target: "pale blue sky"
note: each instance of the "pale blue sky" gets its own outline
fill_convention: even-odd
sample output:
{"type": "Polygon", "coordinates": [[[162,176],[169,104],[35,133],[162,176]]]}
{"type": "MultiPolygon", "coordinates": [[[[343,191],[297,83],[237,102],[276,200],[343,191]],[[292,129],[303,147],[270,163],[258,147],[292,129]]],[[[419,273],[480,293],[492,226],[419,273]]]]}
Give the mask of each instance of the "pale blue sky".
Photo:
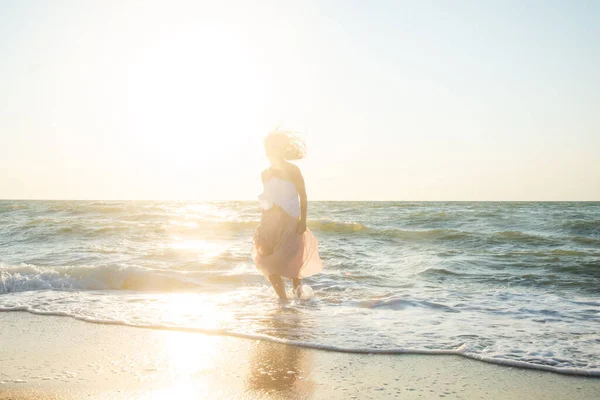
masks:
{"type": "Polygon", "coordinates": [[[368,200],[600,200],[600,1],[268,1],[254,2],[12,1],[2,0],[0,10],[0,198],[151,199],[253,199],[260,189],[260,170],[267,164],[262,152],[262,136],[278,124],[299,131],[308,141],[309,157],[299,163],[307,180],[309,199],[368,200]]]}

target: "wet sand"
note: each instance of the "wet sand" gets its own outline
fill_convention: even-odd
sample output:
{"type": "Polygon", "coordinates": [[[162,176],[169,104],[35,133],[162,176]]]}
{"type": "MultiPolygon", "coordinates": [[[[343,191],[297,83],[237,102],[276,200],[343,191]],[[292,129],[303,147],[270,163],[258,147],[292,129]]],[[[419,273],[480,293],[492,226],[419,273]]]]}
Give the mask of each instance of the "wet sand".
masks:
{"type": "Polygon", "coordinates": [[[36,316],[25,313],[1,312],[0,317],[0,399],[219,399],[383,399],[392,398],[415,399],[508,399],[521,398],[544,399],[596,399],[600,390],[600,379],[569,376],[493,365],[453,356],[398,355],[394,356],[342,354],[300,348],[267,342],[180,332],[158,331],[118,326],[90,324],[68,318],[36,316]]]}

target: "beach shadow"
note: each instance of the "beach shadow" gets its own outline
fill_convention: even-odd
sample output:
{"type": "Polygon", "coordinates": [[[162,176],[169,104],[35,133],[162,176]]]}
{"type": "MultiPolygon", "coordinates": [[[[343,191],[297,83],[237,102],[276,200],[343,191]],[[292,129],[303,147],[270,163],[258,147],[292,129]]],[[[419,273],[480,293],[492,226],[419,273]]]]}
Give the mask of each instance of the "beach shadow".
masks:
{"type": "MultiPolygon", "coordinates": [[[[282,399],[304,399],[311,398],[314,390],[314,383],[310,379],[312,364],[312,355],[310,351],[296,346],[278,344],[266,341],[255,341],[251,350],[249,376],[246,381],[246,390],[259,394],[265,398],[282,399]]],[[[281,332],[292,331],[301,323],[300,316],[292,310],[281,309],[277,311],[269,318],[262,322],[267,330],[281,332]]],[[[282,337],[288,336],[281,333],[282,337]]]]}

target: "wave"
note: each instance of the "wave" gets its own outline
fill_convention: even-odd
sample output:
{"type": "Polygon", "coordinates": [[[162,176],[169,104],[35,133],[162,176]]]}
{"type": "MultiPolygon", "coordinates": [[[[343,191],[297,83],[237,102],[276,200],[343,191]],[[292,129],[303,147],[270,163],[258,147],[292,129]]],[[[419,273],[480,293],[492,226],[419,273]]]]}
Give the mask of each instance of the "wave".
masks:
{"type": "MultiPolygon", "coordinates": [[[[100,237],[122,235],[171,234],[187,235],[249,232],[255,229],[260,222],[258,213],[236,214],[234,219],[211,218],[210,216],[187,216],[170,214],[164,210],[147,210],[133,205],[113,205],[107,208],[110,214],[119,213],[119,215],[98,216],[94,211],[88,220],[67,216],[40,215],[36,212],[27,219],[7,228],[6,234],[10,236],[28,234],[27,241],[40,241],[47,240],[49,235],[100,237]]],[[[558,246],[565,241],[590,246],[600,245],[600,238],[591,234],[597,230],[600,236],[599,221],[578,220],[565,223],[567,227],[578,227],[573,232],[569,231],[573,236],[544,235],[539,233],[510,230],[494,232],[480,232],[461,229],[462,223],[453,227],[441,226],[440,221],[450,218],[451,214],[444,212],[430,212],[418,211],[408,218],[398,217],[402,220],[395,222],[404,226],[396,227],[377,223],[369,224],[341,219],[312,219],[308,221],[308,227],[316,232],[342,234],[358,234],[383,239],[394,239],[408,241],[464,241],[480,245],[501,243],[558,246]],[[417,227],[422,219],[427,219],[429,226],[417,227]]],[[[59,207],[64,210],[88,212],[86,207],[71,204],[59,207]]],[[[559,248],[556,255],[578,255],[563,253],[559,248]]]]}
{"type": "MultiPolygon", "coordinates": [[[[186,230],[187,229],[193,230],[198,229],[210,229],[216,231],[226,230],[233,231],[238,231],[255,229],[261,222],[258,220],[234,220],[230,221],[218,220],[191,220],[179,225],[178,229],[186,230]]],[[[321,219],[323,220],[309,220],[306,225],[311,229],[317,231],[335,233],[352,233],[364,231],[369,231],[368,227],[362,224],[355,222],[345,222],[333,220],[321,219]]]]}
{"type": "Polygon", "coordinates": [[[417,275],[424,276],[436,276],[440,275],[445,276],[458,276],[463,275],[463,274],[445,269],[443,268],[428,268],[423,271],[422,271],[417,275]]]}
{"type": "Polygon", "coordinates": [[[124,233],[128,232],[133,229],[128,226],[122,225],[100,226],[85,226],[73,224],[69,226],[64,226],[58,229],[57,232],[62,234],[69,235],[85,235],[98,236],[104,234],[120,233],[124,233]]]}
{"type": "Polygon", "coordinates": [[[509,241],[514,241],[526,243],[534,243],[545,242],[549,240],[545,237],[533,234],[526,233],[519,231],[503,231],[497,232],[494,235],[497,239],[509,241]]]}
{"type": "Polygon", "coordinates": [[[401,239],[406,240],[461,240],[473,238],[473,234],[469,232],[451,229],[414,230],[394,229],[384,229],[376,233],[384,237],[401,239]]]}
{"type": "Polygon", "coordinates": [[[38,310],[25,306],[18,306],[4,307],[0,306],[0,312],[25,312],[36,315],[45,316],[66,317],[85,322],[95,324],[123,326],[142,329],[196,333],[217,336],[225,336],[245,339],[266,341],[279,344],[317,350],[342,353],[376,355],[402,355],[406,354],[423,355],[442,355],[458,356],[497,365],[552,372],[561,374],[583,376],[600,377],[600,369],[590,369],[566,367],[558,367],[549,365],[532,363],[506,358],[492,357],[470,352],[467,343],[453,349],[403,348],[402,347],[386,349],[376,348],[357,348],[336,346],[275,337],[262,334],[231,331],[224,329],[210,329],[194,327],[186,327],[163,324],[137,324],[120,320],[109,320],[86,317],[65,312],[38,310]]]}
{"type": "Polygon", "coordinates": [[[583,236],[577,236],[568,238],[574,242],[581,244],[587,245],[598,246],[600,247],[600,237],[594,238],[587,237],[583,236]]]}
{"type": "Polygon", "coordinates": [[[370,228],[360,223],[356,222],[345,222],[330,220],[309,220],[307,225],[311,229],[316,231],[320,231],[336,233],[351,233],[369,231],[370,228]]]}
{"type": "MultiPolygon", "coordinates": [[[[172,227],[167,229],[171,231],[192,232],[199,230],[209,230],[213,232],[229,231],[233,232],[253,230],[260,224],[260,220],[248,219],[250,220],[213,220],[192,219],[184,221],[177,221],[171,222],[172,227]]],[[[331,233],[353,233],[369,231],[370,228],[358,222],[347,222],[323,219],[321,220],[309,220],[306,225],[311,229],[315,231],[331,233]]]]}
{"type": "Polygon", "coordinates": [[[567,256],[580,256],[597,255],[597,253],[592,253],[580,251],[561,249],[555,249],[557,250],[552,250],[551,253],[552,255],[567,256]]]}
{"type": "MultiPolygon", "coordinates": [[[[29,242],[45,241],[51,237],[63,236],[71,238],[81,236],[88,238],[99,238],[122,235],[132,235],[136,237],[145,237],[149,234],[203,235],[207,233],[214,234],[230,234],[247,232],[248,236],[260,224],[259,220],[250,219],[246,220],[206,220],[198,219],[178,220],[158,219],[145,216],[131,216],[110,221],[102,220],[91,220],[86,224],[72,220],[63,220],[52,218],[34,218],[19,225],[11,227],[7,234],[13,237],[20,235],[29,242]]],[[[347,234],[368,232],[371,228],[356,222],[346,222],[330,220],[309,220],[307,226],[317,232],[326,233],[347,234]]]]}
{"type": "Polygon", "coordinates": [[[578,236],[584,236],[588,235],[593,236],[600,236],[600,220],[589,220],[577,219],[575,220],[570,220],[564,223],[563,223],[562,227],[568,231],[578,236]]]}
{"type": "Polygon", "coordinates": [[[0,267],[0,294],[5,293],[46,290],[122,290],[167,292],[176,291],[197,290],[213,284],[244,284],[261,282],[264,278],[256,273],[243,273],[225,274],[221,271],[195,271],[189,272],[169,270],[148,269],[139,267],[104,267],[68,266],[45,268],[40,268],[34,265],[23,264],[19,266],[5,267],[0,267]]]}
{"type": "Polygon", "coordinates": [[[421,300],[409,300],[401,298],[390,298],[388,299],[380,299],[360,301],[357,305],[361,308],[401,310],[413,307],[417,307],[435,309],[446,312],[460,312],[449,306],[439,303],[421,300]]]}
{"type": "Polygon", "coordinates": [[[57,212],[77,215],[86,213],[97,214],[116,215],[131,212],[135,212],[139,206],[139,204],[133,201],[113,201],[109,202],[83,201],[43,201],[39,202],[29,202],[30,207],[33,207],[37,205],[40,207],[46,207],[42,211],[54,213],[57,212]]]}
{"type": "Polygon", "coordinates": [[[454,213],[443,211],[423,210],[425,211],[418,211],[409,213],[401,218],[409,225],[414,226],[420,226],[425,227],[430,224],[438,224],[442,223],[446,225],[454,221],[459,221],[462,217],[462,215],[454,213]]]}
{"type": "Polygon", "coordinates": [[[596,251],[583,251],[579,250],[559,249],[536,250],[510,251],[500,253],[494,253],[495,256],[499,257],[510,258],[527,256],[540,257],[550,257],[563,256],[586,257],[594,256],[596,257],[600,256],[600,252],[596,251]]]}

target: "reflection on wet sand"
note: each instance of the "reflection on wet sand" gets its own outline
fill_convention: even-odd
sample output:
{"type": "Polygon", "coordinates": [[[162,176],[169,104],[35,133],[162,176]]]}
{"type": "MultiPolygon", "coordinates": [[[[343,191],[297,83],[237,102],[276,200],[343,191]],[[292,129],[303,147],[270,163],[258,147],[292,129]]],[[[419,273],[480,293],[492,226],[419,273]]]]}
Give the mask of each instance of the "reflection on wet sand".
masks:
{"type": "MultiPolygon", "coordinates": [[[[249,375],[246,382],[247,390],[255,392],[259,395],[267,396],[268,398],[305,399],[312,397],[315,383],[310,380],[312,365],[312,354],[295,346],[275,346],[271,343],[260,341],[254,341],[251,352],[249,375]]],[[[272,317],[262,321],[267,330],[279,332],[294,331],[293,327],[301,322],[301,314],[289,309],[282,309],[274,313],[272,317]]]]}

